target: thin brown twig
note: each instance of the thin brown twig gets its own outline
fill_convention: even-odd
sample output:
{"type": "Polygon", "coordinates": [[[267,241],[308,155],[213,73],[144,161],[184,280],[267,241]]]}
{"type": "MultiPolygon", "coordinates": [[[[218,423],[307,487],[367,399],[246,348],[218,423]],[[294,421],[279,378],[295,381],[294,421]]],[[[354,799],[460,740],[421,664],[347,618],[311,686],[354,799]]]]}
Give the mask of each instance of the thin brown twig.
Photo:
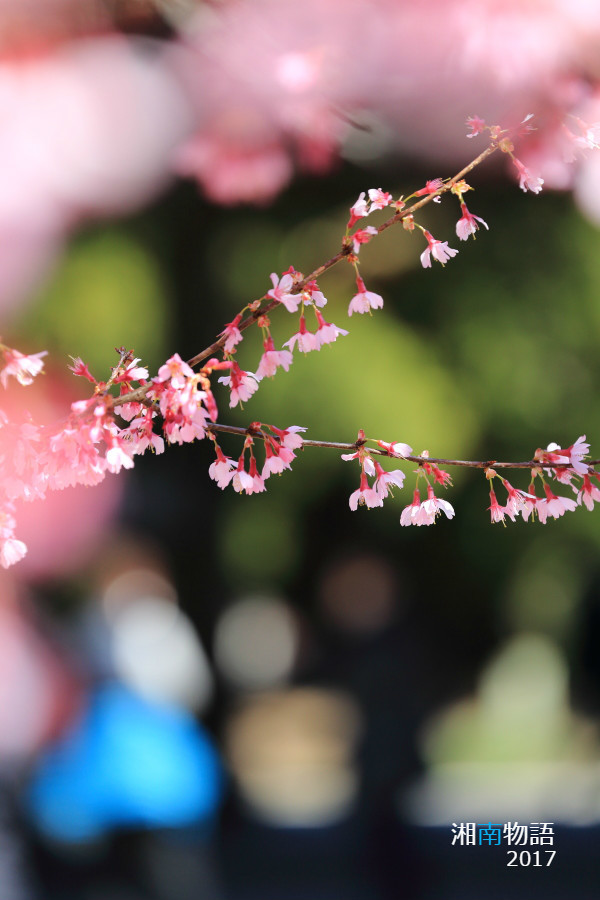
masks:
{"type": "MultiPolygon", "coordinates": [[[[379,448],[369,448],[368,452],[373,455],[383,456],[421,465],[431,463],[438,465],[486,469],[491,468],[512,468],[516,469],[547,468],[563,469],[569,467],[565,465],[555,465],[544,463],[534,459],[520,462],[489,460],[463,460],[414,455],[400,456],[379,448]]],[[[312,440],[304,439],[302,449],[311,447],[355,452],[365,446],[367,440],[363,439],[350,443],[312,440]]],[[[260,431],[255,428],[247,428],[216,423],[211,423],[206,430],[243,436],[250,434],[254,437],[261,437],[260,431]]],[[[600,464],[600,459],[589,461],[588,465],[592,466],[600,464]]]]}

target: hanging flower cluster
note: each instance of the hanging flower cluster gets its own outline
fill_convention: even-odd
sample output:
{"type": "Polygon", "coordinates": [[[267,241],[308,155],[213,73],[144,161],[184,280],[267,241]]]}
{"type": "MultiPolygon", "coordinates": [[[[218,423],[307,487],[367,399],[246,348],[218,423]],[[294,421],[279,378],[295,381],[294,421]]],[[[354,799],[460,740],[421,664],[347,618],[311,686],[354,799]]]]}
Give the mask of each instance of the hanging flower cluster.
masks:
{"type": "Polygon", "coordinates": [[[222,490],[230,484],[239,493],[253,494],[265,490],[265,480],[274,474],[280,474],[287,469],[291,469],[291,462],[297,455],[293,452],[303,446],[303,440],[299,433],[307,430],[300,426],[290,426],[286,429],[280,429],[275,426],[252,423],[248,430],[240,457],[237,462],[224,455],[214,435],[210,435],[214,443],[216,459],[209,468],[209,475],[222,490]],[[264,449],[264,461],[260,474],[253,449],[254,438],[262,438],[264,449]],[[248,451],[248,468],[246,471],[246,451],[248,451]]]}
{"type": "MultiPolygon", "coordinates": [[[[458,465],[482,468],[490,482],[490,504],[488,508],[492,522],[505,522],[506,517],[514,521],[520,516],[526,521],[537,519],[544,525],[549,518],[560,518],[565,512],[574,510],[583,503],[590,511],[600,499],[600,476],[589,463],[584,462],[590,448],[583,435],[569,447],[561,448],[555,443],[549,444],[546,450],[538,449],[530,463],[492,463],[449,460],[442,461],[448,465],[458,465]],[[531,475],[531,481],[526,491],[516,488],[496,471],[498,467],[529,468],[531,475]],[[552,478],[555,482],[568,485],[574,491],[574,498],[555,494],[548,483],[552,478]],[[501,506],[492,485],[494,478],[498,478],[506,492],[505,504],[501,506]],[[540,496],[536,495],[536,478],[540,483],[540,496]]],[[[454,507],[448,502],[435,494],[436,485],[446,488],[453,483],[450,474],[431,459],[427,451],[413,456],[411,446],[400,442],[390,443],[378,440],[372,449],[368,449],[364,432],[360,431],[356,443],[357,449],[354,453],[341,455],[344,460],[358,459],[361,467],[360,487],[349,497],[350,508],[355,511],[360,504],[370,508],[382,505],[393,485],[402,488],[406,474],[400,470],[384,471],[374,454],[398,458],[417,463],[416,482],[412,502],[403,508],[400,518],[400,525],[432,525],[442,512],[449,520],[455,516],[454,507]],[[425,499],[421,494],[421,482],[425,490],[425,499]]]]}
{"type": "Polygon", "coordinates": [[[498,477],[507,493],[506,501],[504,507],[499,504],[492,486],[490,486],[490,512],[492,522],[501,522],[505,525],[505,516],[514,521],[520,514],[525,521],[537,519],[544,525],[549,518],[559,519],[566,511],[573,511],[583,502],[590,511],[600,498],[600,491],[591,480],[600,482],[600,477],[591,466],[583,461],[588,454],[589,447],[583,434],[575,443],[564,449],[552,442],[545,450],[537,449],[533,459],[539,464],[531,467],[531,481],[526,491],[516,489],[491,467],[485,473],[493,485],[493,478],[498,477]],[[548,483],[549,478],[558,483],[567,485],[574,491],[575,499],[555,494],[548,483]],[[536,483],[539,483],[539,490],[542,496],[536,495],[536,483]]]}
{"type": "MultiPolygon", "coordinates": [[[[279,427],[253,421],[246,429],[219,424],[214,380],[227,389],[229,408],[250,402],[264,378],[288,371],[296,354],[318,351],[349,333],[326,318],[327,299],[317,283],[323,273],[342,260],[351,265],[357,289],[348,306],[348,316],[371,313],[383,307],[383,298],[366,287],[359,268],[360,249],[388,227],[399,222],[408,233],[421,233],[427,244],[420,256],[422,266],[429,269],[434,261],[444,265],[459,253],[415,221],[415,215],[427,202],[439,202],[446,192],[457,197],[460,213],[455,233],[462,242],[489,225],[468,209],[463,196],[472,188],[463,177],[497,149],[510,155],[518,171],[521,188],[538,194],[543,182],[514,157],[510,134],[474,116],[468,120],[470,138],[489,131],[490,145],[452,179],[432,179],[408,197],[395,198],[381,187],[362,192],[351,208],[340,252],[307,276],[290,266],[286,272],[271,274],[271,286],[262,297],[248,304],[226,325],[215,342],[187,362],[174,353],[153,378],[132,352],[120,347],[119,360],[106,383],[95,378],[83,360],[74,358],[71,372],[93,385],[91,398],[73,403],[65,420],[52,426],[40,425],[27,416],[16,422],[0,409],[0,566],[7,567],[22,559],[28,549],[16,535],[18,503],[44,498],[46,492],[77,484],[96,485],[108,474],[132,468],[137,456],[146,452],[163,453],[166,444],[181,444],[208,438],[213,442],[216,457],[209,468],[209,475],[222,490],[231,485],[236,492],[250,494],[264,491],[266,479],[290,469],[298,449],[311,446],[345,449],[344,460],[358,460],[361,480],[349,500],[350,509],[379,507],[405,484],[405,472],[398,468],[386,471],[381,463],[385,457],[418,464],[412,502],[403,507],[400,525],[432,525],[442,514],[449,519],[454,517],[453,505],[435,493],[451,484],[450,474],[438,464],[456,464],[482,468],[491,482],[489,511],[493,522],[557,518],[583,504],[590,510],[600,499],[600,477],[585,459],[589,449],[584,436],[565,449],[551,443],[528,463],[471,462],[431,459],[426,451],[416,457],[408,444],[375,440],[371,449],[362,430],[353,444],[337,444],[303,439],[304,426],[279,427]],[[251,372],[236,361],[248,327],[256,325],[262,332],[262,353],[251,372]],[[277,307],[298,318],[296,329],[279,349],[271,333],[269,313],[277,307]],[[510,466],[531,469],[531,482],[526,490],[516,489],[496,471],[510,466]],[[244,438],[238,459],[226,455],[215,437],[220,431],[244,438]],[[387,209],[393,215],[378,226],[364,224],[363,219],[387,209]],[[507,496],[502,506],[493,488],[493,478],[498,478],[507,496]],[[571,488],[574,498],[553,493],[554,481],[571,488]]],[[[43,370],[45,352],[27,355],[0,342],[0,383],[5,389],[12,379],[27,387],[43,370]]],[[[579,122],[573,140],[578,149],[598,147],[599,126],[579,122]]],[[[531,129],[528,116],[520,125],[522,133],[531,129]]]]}

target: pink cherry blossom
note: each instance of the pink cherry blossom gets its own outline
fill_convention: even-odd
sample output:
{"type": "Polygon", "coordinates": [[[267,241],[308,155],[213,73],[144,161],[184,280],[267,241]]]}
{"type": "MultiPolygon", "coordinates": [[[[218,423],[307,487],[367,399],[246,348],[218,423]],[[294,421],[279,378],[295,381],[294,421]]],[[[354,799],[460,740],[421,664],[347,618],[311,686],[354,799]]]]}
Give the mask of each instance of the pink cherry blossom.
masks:
{"type": "Polygon", "coordinates": [[[445,470],[440,469],[437,465],[431,464],[432,469],[434,476],[434,482],[441,484],[444,488],[452,484],[452,478],[449,472],[445,470]]]}
{"type": "MultiPolygon", "coordinates": [[[[424,187],[414,192],[414,196],[418,197],[433,194],[435,193],[443,186],[444,182],[441,178],[435,178],[435,179],[427,181],[424,187]]],[[[435,198],[439,203],[440,198],[435,198]]]]}
{"type": "Polygon", "coordinates": [[[557,482],[571,486],[577,492],[577,488],[573,486],[573,479],[578,476],[573,470],[564,468],[557,468],[548,471],[554,477],[557,482]]]}
{"type": "Polygon", "coordinates": [[[272,273],[270,277],[273,285],[273,288],[267,292],[267,296],[283,304],[288,312],[296,312],[302,299],[300,294],[291,292],[296,282],[293,274],[288,271],[282,275],[280,280],[276,273],[272,273]]]}
{"type": "Polygon", "coordinates": [[[411,446],[405,443],[401,442],[390,443],[383,441],[377,441],[378,445],[387,451],[388,454],[402,458],[412,455],[413,450],[411,446]]]}
{"type": "Polygon", "coordinates": [[[41,358],[47,355],[47,351],[42,351],[36,354],[30,355],[21,354],[18,350],[7,347],[2,347],[2,351],[5,359],[5,364],[0,373],[0,380],[2,386],[6,388],[9,376],[15,377],[18,382],[22,385],[28,385],[32,384],[34,378],[42,371],[44,364],[41,358]]]}
{"type": "Polygon", "coordinates": [[[258,473],[256,461],[255,457],[252,455],[250,459],[249,468],[249,474],[252,479],[252,491],[245,490],[248,493],[256,493],[263,492],[266,490],[263,476],[258,473]]]}
{"type": "MultiPolygon", "coordinates": [[[[576,135],[563,121],[561,135],[562,141],[557,137],[552,141],[545,135],[544,145],[550,145],[550,151],[556,157],[559,151],[553,145],[561,149],[564,165],[558,170],[562,178],[553,177],[557,165],[551,168],[546,166],[543,171],[550,186],[554,188],[563,189],[573,186],[576,199],[580,208],[594,224],[598,223],[598,206],[600,195],[598,174],[600,170],[599,154],[595,152],[591,154],[587,151],[600,149],[600,121],[589,125],[578,116],[571,116],[580,132],[576,135]]],[[[586,104],[586,110],[596,116],[600,113],[598,85],[586,104]]],[[[543,159],[535,165],[544,164],[543,159]]],[[[523,145],[525,153],[528,145],[523,145]]]]}
{"type": "Polygon", "coordinates": [[[386,192],[381,189],[369,189],[368,192],[369,198],[371,202],[371,211],[386,208],[392,201],[392,195],[388,192],[386,192]]]}
{"type": "Polygon", "coordinates": [[[551,516],[556,519],[563,515],[567,511],[574,511],[576,507],[576,501],[562,496],[558,496],[553,493],[547,484],[543,484],[546,495],[545,499],[538,500],[537,505],[537,512],[540,523],[545,524],[548,516],[551,516]]]}
{"type": "Polygon", "coordinates": [[[7,568],[20,561],[27,554],[27,546],[23,541],[13,538],[0,539],[0,564],[3,568],[7,568]]]}
{"type": "Polygon", "coordinates": [[[351,510],[356,511],[358,505],[365,505],[370,508],[383,506],[383,498],[379,495],[375,489],[369,486],[364,470],[361,475],[360,487],[349,497],[349,505],[351,510]]]}
{"type": "MultiPolygon", "coordinates": [[[[592,511],[595,502],[600,502],[600,489],[592,483],[589,475],[585,474],[583,477],[583,484],[577,495],[577,502],[579,506],[583,502],[588,510],[592,511]]],[[[597,480],[598,478],[597,473],[592,473],[597,480]]]]}
{"type": "Polygon", "coordinates": [[[423,505],[427,510],[427,514],[433,514],[434,519],[442,512],[450,519],[454,517],[454,510],[452,506],[449,502],[435,496],[432,485],[428,485],[428,496],[426,501],[424,501],[423,505]]]}
{"type": "Polygon", "coordinates": [[[421,502],[418,488],[415,490],[412,503],[405,507],[400,518],[400,524],[404,526],[414,525],[419,526],[434,524],[436,517],[443,512],[448,519],[454,517],[454,509],[450,503],[442,499],[435,496],[432,486],[428,484],[428,495],[426,500],[421,502]]]}
{"type": "Polygon", "coordinates": [[[273,474],[280,474],[286,469],[291,469],[290,463],[295,457],[295,453],[290,449],[278,443],[276,440],[267,438],[265,441],[265,461],[262,472],[262,477],[266,478],[273,474]]]}
{"type": "Polygon", "coordinates": [[[83,377],[91,383],[95,385],[98,383],[96,378],[91,373],[88,367],[80,357],[70,357],[73,361],[73,365],[68,367],[73,374],[80,377],[83,377]]]}
{"type": "Polygon", "coordinates": [[[589,454],[589,444],[585,441],[586,436],[582,434],[575,443],[566,448],[561,448],[555,443],[550,443],[545,451],[541,450],[536,451],[535,458],[539,460],[542,464],[547,464],[570,465],[575,472],[580,475],[586,474],[590,468],[582,459],[589,454]]]}
{"type": "Polygon", "coordinates": [[[524,520],[527,521],[531,515],[533,521],[539,505],[543,501],[535,493],[535,487],[533,481],[532,481],[526,494],[522,491],[522,503],[520,511],[524,520]]]}
{"type": "Polygon", "coordinates": [[[326,322],[318,310],[315,310],[318,323],[318,328],[316,334],[320,346],[321,346],[335,342],[339,336],[348,336],[348,331],[340,328],[334,324],[326,322]]]}
{"type": "Polygon", "coordinates": [[[132,420],[129,425],[127,432],[130,437],[130,444],[132,451],[135,455],[142,454],[150,447],[154,453],[158,455],[163,454],[165,445],[164,439],[153,431],[153,417],[156,415],[154,410],[144,408],[141,416],[132,420]]]}
{"type": "Polygon", "coordinates": [[[352,228],[355,223],[360,219],[369,215],[369,211],[368,202],[365,198],[365,192],[361,192],[358,199],[350,209],[350,218],[347,225],[347,229],[352,228]]]}
{"type": "Polygon", "coordinates": [[[236,344],[242,341],[243,336],[238,327],[242,319],[242,314],[238,314],[232,321],[226,325],[220,336],[226,335],[226,340],[223,346],[224,351],[227,353],[231,353],[236,344]]]}
{"type": "Polygon", "coordinates": [[[203,394],[202,401],[212,422],[216,422],[218,418],[218,408],[214,396],[210,387],[210,383],[207,377],[200,378],[203,390],[203,394]]]}
{"type": "Polygon", "coordinates": [[[354,296],[350,302],[347,315],[351,316],[354,312],[362,314],[369,313],[373,309],[377,309],[383,307],[383,298],[379,295],[373,292],[367,291],[363,279],[357,275],[356,284],[357,282],[358,293],[354,296]]]}
{"type": "Polygon", "coordinates": [[[400,517],[400,524],[403,526],[422,524],[421,522],[417,523],[416,519],[421,509],[421,501],[419,489],[416,488],[413,495],[412,503],[406,506],[403,510],[400,517]]]}
{"type": "Polygon", "coordinates": [[[118,473],[123,468],[133,468],[134,461],[124,445],[116,441],[106,452],[106,461],[108,470],[113,473],[118,473]]]}
{"type": "Polygon", "coordinates": [[[513,487],[506,479],[502,479],[503,485],[507,491],[508,495],[507,501],[504,509],[506,513],[514,523],[516,517],[525,507],[525,500],[535,500],[535,497],[513,487]]]}
{"type": "MultiPolygon", "coordinates": [[[[534,458],[545,464],[555,464],[564,466],[569,464],[570,460],[568,453],[561,448],[556,442],[550,442],[545,451],[541,449],[537,450],[534,458]]],[[[550,468],[547,472],[553,472],[550,468]]]]}
{"type": "Polygon", "coordinates": [[[600,122],[589,124],[582,120],[580,117],[574,116],[574,120],[580,130],[580,134],[573,136],[574,142],[581,150],[596,150],[600,149],[600,122]]]}
{"type": "Polygon", "coordinates": [[[352,235],[353,251],[355,255],[359,254],[361,245],[370,241],[372,237],[378,234],[378,229],[372,226],[368,226],[365,228],[357,231],[352,235]]]}
{"type": "Polygon", "coordinates": [[[519,176],[519,187],[525,192],[530,191],[537,194],[542,190],[544,179],[538,176],[534,176],[524,164],[520,160],[515,157],[512,157],[512,161],[517,169],[519,176]]]}
{"type": "Polygon", "coordinates": [[[308,302],[312,302],[316,306],[322,308],[327,304],[327,299],[319,289],[317,284],[314,280],[307,284],[303,293],[307,296],[308,302]]]}
{"type": "Polygon", "coordinates": [[[179,354],[175,353],[172,357],[169,358],[165,364],[160,367],[157,376],[152,380],[155,382],[163,382],[170,381],[173,389],[183,388],[186,383],[186,379],[194,377],[194,372],[189,365],[180,358],[179,354]]]}
{"type": "Polygon", "coordinates": [[[234,475],[234,470],[236,466],[235,462],[230,458],[224,455],[219,445],[215,441],[215,449],[217,458],[210,466],[208,472],[211,479],[215,480],[218,486],[223,490],[230,482],[234,475]]]}
{"type": "Polygon", "coordinates": [[[293,354],[289,351],[284,350],[276,351],[272,337],[269,335],[263,343],[264,351],[256,371],[256,377],[258,381],[265,377],[270,377],[274,376],[278,367],[283,368],[287,373],[293,361],[293,354]]]}
{"type": "Polygon", "coordinates": [[[428,243],[428,247],[423,252],[420,257],[423,268],[431,267],[431,256],[443,265],[451,258],[455,256],[459,251],[449,247],[447,242],[442,242],[435,239],[427,230],[423,229],[423,233],[428,243]]]}
{"type": "Polygon", "coordinates": [[[391,494],[393,485],[402,488],[405,477],[405,473],[398,469],[389,471],[383,469],[375,459],[373,461],[376,474],[375,489],[378,495],[383,499],[387,497],[389,492],[391,494]]]}
{"type": "Polygon", "coordinates": [[[99,448],[102,433],[102,429],[95,424],[87,422],[78,422],[59,429],[53,434],[48,435],[48,443],[36,461],[45,465],[46,478],[43,488],[60,489],[77,484],[92,486],[102,481],[105,477],[106,465],[99,448]]]}
{"type": "Polygon", "coordinates": [[[490,488],[490,505],[489,509],[492,523],[500,522],[504,522],[506,512],[505,508],[500,506],[497,500],[494,490],[490,488]]]}
{"type": "MultiPolygon", "coordinates": [[[[404,509],[400,519],[401,525],[406,525],[427,526],[434,524],[438,511],[436,505],[428,499],[415,505],[416,498],[418,497],[418,491],[415,491],[415,496],[412,504],[404,509]]],[[[431,488],[428,485],[428,493],[431,488]]]]}
{"type": "Polygon", "coordinates": [[[241,469],[239,465],[234,474],[231,482],[234,489],[239,493],[245,492],[246,494],[250,494],[254,493],[254,480],[252,476],[244,470],[243,463],[241,469]]]}
{"type": "Polygon", "coordinates": [[[115,384],[129,384],[132,382],[144,383],[149,377],[148,369],[144,366],[137,366],[141,359],[137,358],[129,361],[124,368],[117,372],[113,379],[115,384]]]}
{"type": "Polygon", "coordinates": [[[244,467],[245,463],[244,458],[245,451],[243,451],[239,459],[237,468],[233,475],[231,482],[234,489],[239,493],[244,492],[249,495],[265,490],[264,481],[258,473],[254,456],[250,457],[249,472],[246,472],[244,467]]]}
{"type": "Polygon", "coordinates": [[[14,516],[14,506],[11,502],[5,503],[0,508],[0,566],[6,569],[22,559],[27,554],[27,547],[24,542],[15,538],[14,533],[16,522],[14,516]]]}
{"type": "MultiPolygon", "coordinates": [[[[136,416],[125,429],[117,426],[109,397],[95,396],[87,400],[74,402],[67,420],[56,425],[40,426],[29,420],[21,424],[11,421],[6,414],[0,414],[2,469],[3,478],[0,487],[0,564],[7,566],[25,556],[26,544],[14,536],[15,529],[13,500],[43,499],[48,490],[59,490],[76,485],[96,485],[104,479],[107,473],[133,467],[135,455],[143,452],[150,446],[158,453],[164,448],[163,437],[152,432],[152,421],[156,413],[154,408],[145,408],[139,403],[129,405],[136,408],[136,416]]],[[[172,389],[170,378],[153,386],[153,396],[160,400],[165,416],[165,433],[169,436],[170,426],[182,433],[187,427],[192,433],[186,440],[202,435],[203,412],[197,417],[203,392],[192,393],[198,380],[195,376],[185,381],[182,389],[172,389]]],[[[120,372],[131,376],[140,375],[137,359],[120,372]]]]}
{"type": "Polygon", "coordinates": [[[440,469],[435,463],[427,461],[430,453],[426,450],[423,450],[421,454],[423,461],[422,466],[424,471],[428,474],[432,474],[434,477],[434,483],[438,483],[445,487],[452,483],[452,476],[445,470],[440,469]]]}
{"type": "Polygon", "coordinates": [[[192,403],[182,402],[175,409],[172,405],[164,414],[163,430],[169,442],[181,444],[204,438],[206,425],[206,412],[199,404],[196,409],[192,409],[192,403]]]}
{"type": "Polygon", "coordinates": [[[300,324],[299,331],[290,338],[283,346],[288,347],[291,352],[296,344],[299,351],[305,353],[315,350],[320,350],[321,344],[316,334],[308,331],[306,325],[305,317],[302,313],[300,317],[300,324]]]}
{"type": "Polygon", "coordinates": [[[456,233],[460,240],[467,240],[470,235],[474,235],[479,228],[478,221],[488,230],[488,225],[483,219],[470,213],[465,203],[461,202],[461,208],[462,216],[456,225],[456,233]]]}
{"type": "Polygon", "coordinates": [[[234,360],[231,365],[230,376],[220,376],[218,381],[230,387],[230,408],[235,407],[238,403],[242,403],[248,401],[258,388],[258,381],[253,373],[242,370],[234,360]]]}
{"type": "Polygon", "coordinates": [[[303,444],[303,440],[299,433],[300,432],[305,432],[307,429],[301,426],[288,426],[288,428],[283,430],[271,425],[269,427],[277,436],[284,447],[293,450],[300,449],[303,444]]]}
{"type": "Polygon", "coordinates": [[[363,468],[370,475],[375,475],[375,469],[373,465],[371,456],[367,452],[364,447],[360,448],[352,453],[341,454],[341,459],[345,461],[350,461],[356,459],[360,460],[363,468]]]}
{"type": "Polygon", "coordinates": [[[362,456],[361,462],[363,470],[367,475],[371,477],[375,477],[376,473],[375,464],[373,459],[370,454],[363,455],[365,454],[364,448],[363,450],[358,453],[359,458],[362,456]]]}
{"type": "Polygon", "coordinates": [[[485,130],[486,125],[485,121],[475,114],[474,116],[467,117],[466,121],[466,125],[471,129],[471,133],[467,134],[467,138],[472,138],[481,133],[485,130]]]}
{"type": "MultiPolygon", "coordinates": [[[[187,364],[181,364],[181,360],[173,362],[173,358],[159,370],[159,377],[164,370],[164,381],[160,381],[156,378],[152,379],[152,387],[147,396],[157,399],[163,419],[163,429],[169,443],[179,443],[190,442],[196,439],[202,439],[205,435],[208,413],[203,404],[207,397],[207,393],[199,388],[200,376],[195,374],[187,364]],[[171,368],[173,375],[169,377],[171,368]]],[[[238,364],[232,363],[232,367],[238,364]]]]}
{"type": "Polygon", "coordinates": [[[589,470],[589,466],[581,460],[589,454],[589,445],[586,441],[586,435],[581,435],[574,444],[562,451],[569,456],[571,467],[580,475],[586,474],[589,470]]]}
{"type": "MultiPolygon", "coordinates": [[[[123,403],[125,404],[115,406],[115,413],[125,420],[130,421],[134,419],[143,411],[143,406],[139,403],[133,402],[131,403],[123,403]]],[[[127,394],[131,389],[131,385],[128,381],[120,384],[120,391],[121,395],[127,394]]]]}

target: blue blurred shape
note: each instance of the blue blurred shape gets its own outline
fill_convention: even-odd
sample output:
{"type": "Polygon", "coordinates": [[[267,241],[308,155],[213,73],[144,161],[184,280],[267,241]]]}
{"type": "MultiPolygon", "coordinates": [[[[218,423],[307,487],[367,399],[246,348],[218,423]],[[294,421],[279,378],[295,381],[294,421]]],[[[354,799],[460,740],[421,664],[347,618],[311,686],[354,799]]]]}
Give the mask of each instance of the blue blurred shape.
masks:
{"type": "Polygon", "coordinates": [[[118,684],[108,684],[95,689],[90,696],[87,708],[74,727],[43,755],[33,775],[28,796],[28,806],[36,826],[53,839],[65,842],[86,842],[117,826],[131,826],[153,828],[177,828],[209,822],[216,813],[222,796],[223,783],[222,770],[217,753],[207,735],[189,714],[181,710],[152,703],[118,684]]]}

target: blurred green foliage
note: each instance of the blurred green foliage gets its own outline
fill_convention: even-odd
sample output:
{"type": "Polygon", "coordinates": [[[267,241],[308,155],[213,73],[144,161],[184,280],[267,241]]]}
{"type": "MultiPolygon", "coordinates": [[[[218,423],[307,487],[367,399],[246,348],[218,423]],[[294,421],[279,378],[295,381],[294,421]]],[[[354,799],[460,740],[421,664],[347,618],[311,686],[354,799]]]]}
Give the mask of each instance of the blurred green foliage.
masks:
{"type": "Polygon", "coordinates": [[[113,348],[123,346],[133,349],[146,365],[157,367],[168,353],[167,334],[171,327],[165,278],[155,257],[131,227],[104,226],[89,230],[74,239],[49,281],[31,307],[27,308],[18,328],[39,346],[52,350],[53,364],[70,363],[70,356],[80,356],[99,380],[105,380],[110,375],[110,367],[117,362],[113,348]]]}

